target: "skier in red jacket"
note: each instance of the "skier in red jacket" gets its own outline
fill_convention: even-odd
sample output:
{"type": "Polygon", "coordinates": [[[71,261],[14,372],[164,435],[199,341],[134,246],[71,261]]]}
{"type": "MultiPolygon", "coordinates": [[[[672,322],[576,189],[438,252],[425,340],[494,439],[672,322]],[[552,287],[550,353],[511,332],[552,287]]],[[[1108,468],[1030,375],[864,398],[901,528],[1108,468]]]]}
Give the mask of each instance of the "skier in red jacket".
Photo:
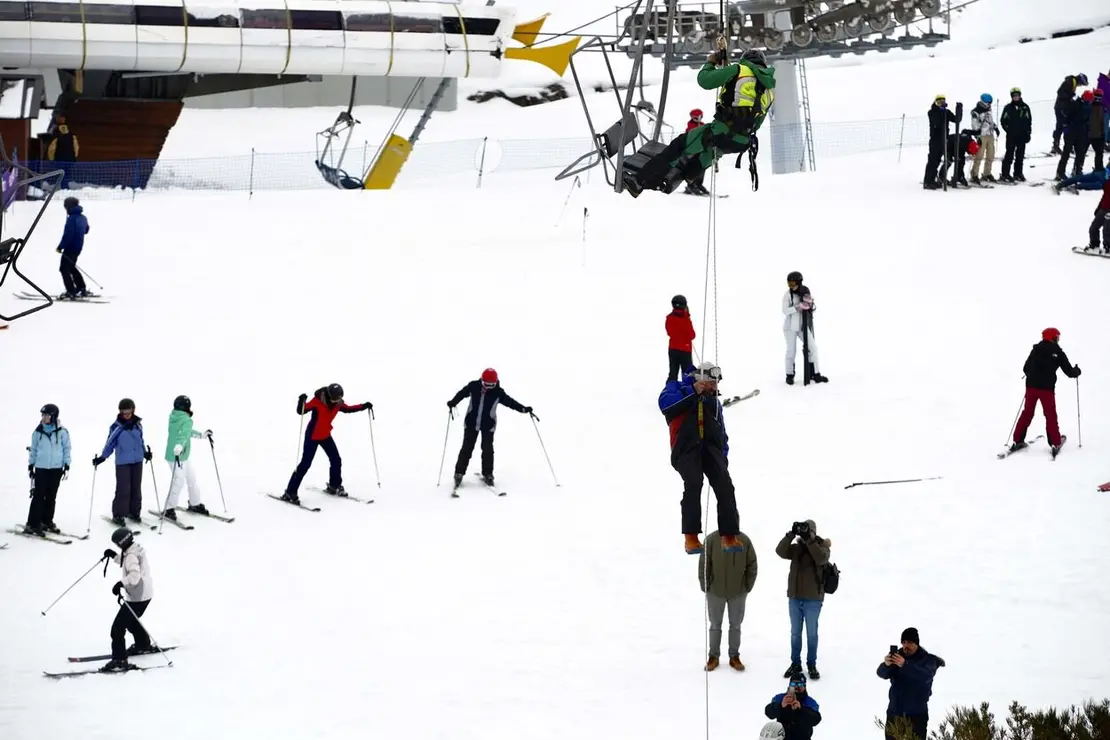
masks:
{"type": "Polygon", "coordinates": [[[669,371],[668,380],[677,381],[681,379],[681,375],[688,374],[693,371],[692,352],[692,341],[697,337],[689,314],[686,298],[682,295],[675,295],[672,299],[672,311],[666,318],[665,327],[669,340],[668,356],[669,360],[669,371]]]}
{"type": "MultiPolygon", "coordinates": [[[[684,192],[687,194],[700,195],[709,195],[709,191],[704,187],[704,170],[699,172],[696,177],[688,181],[687,185],[684,192]]],[[[686,131],[687,134],[691,131],[703,125],[703,110],[695,108],[690,113],[690,119],[687,124],[686,131]]]]}
{"type": "Polygon", "coordinates": [[[332,384],[316,391],[311,401],[306,394],[300,394],[296,411],[302,416],[311,413],[311,418],[307,425],[302,458],[294,472],[281,499],[300,506],[298,488],[310,468],[317,449],[321,446],[328,457],[330,465],[328,484],[325,489],[326,493],[343,497],[348,495],[342,485],[341,472],[342,461],[332,436],[332,424],[338,413],[350,413],[374,409],[370,402],[353,406],[343,403],[344,389],[338,384],[332,384]]]}
{"type": "Polygon", "coordinates": [[[1102,230],[1102,252],[1110,255],[1110,176],[1104,184],[1101,199],[1094,213],[1094,218],[1090,226],[1089,233],[1090,240],[1087,250],[1092,251],[1098,251],[1099,231],[1102,230]]]}

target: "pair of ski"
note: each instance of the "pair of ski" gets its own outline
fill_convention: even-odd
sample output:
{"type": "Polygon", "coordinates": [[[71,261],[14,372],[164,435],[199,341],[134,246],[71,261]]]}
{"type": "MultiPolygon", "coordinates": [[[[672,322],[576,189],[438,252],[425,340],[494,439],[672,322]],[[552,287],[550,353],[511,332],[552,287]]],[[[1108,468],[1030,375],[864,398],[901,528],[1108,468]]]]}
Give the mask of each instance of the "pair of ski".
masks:
{"type": "MultiPolygon", "coordinates": [[[[95,674],[113,675],[134,672],[140,672],[152,669],[170,667],[168,663],[146,666],[136,665],[123,671],[105,671],[101,668],[96,668],[62,672],[43,672],[46,677],[57,679],[95,674]]],[[[71,663],[82,663],[108,661],[112,659],[111,654],[75,657],[66,658],[71,663]]],[[[171,651],[179,647],[175,645],[162,648],[150,652],[133,655],[128,655],[128,658],[149,655],[155,655],[171,651]]]]}
{"type": "Polygon", "coordinates": [[[1106,259],[1110,259],[1110,252],[1103,252],[1097,249],[1093,250],[1083,247],[1072,247],[1072,252],[1078,254],[1103,258],[1106,259]]]}
{"type": "MultiPolygon", "coordinates": [[[[176,514],[186,513],[195,516],[204,517],[227,523],[233,522],[235,518],[212,513],[204,513],[192,511],[186,508],[178,508],[173,511],[176,514]]],[[[163,519],[181,529],[189,531],[196,528],[192,525],[182,521],[178,518],[163,517],[161,512],[154,510],[148,510],[148,513],[154,516],[159,520],[163,519]]]]}
{"type": "MultiPolygon", "coordinates": [[[[339,496],[335,494],[328,493],[323,487],[315,486],[306,486],[306,489],[325,494],[330,497],[342,500],[347,500],[355,503],[364,504],[372,504],[376,500],[350,496],[339,496]]],[[[320,512],[322,508],[308,506],[302,503],[295,504],[277,495],[270,493],[266,493],[267,496],[281,502],[309,512],[320,512]]]]}
{"type": "MultiPolygon", "coordinates": [[[[88,303],[105,304],[110,303],[110,298],[96,294],[89,294],[88,296],[75,298],[54,298],[54,303],[88,303]]],[[[30,300],[42,302],[48,301],[41,295],[21,291],[13,293],[14,297],[25,300],[30,300]]]]}
{"type": "MultiPolygon", "coordinates": [[[[1038,435],[1028,442],[1025,446],[1015,450],[1008,449],[996,456],[1000,459],[1004,459],[1017,452],[1020,452],[1027,449],[1035,442],[1044,438],[1044,435],[1038,435]]],[[[1061,435],[1061,448],[1067,442],[1067,435],[1061,435]]],[[[1052,460],[1055,460],[1059,451],[1059,447],[1052,455],[1052,460]]]]}
{"type": "Polygon", "coordinates": [[[74,539],[81,540],[85,540],[89,538],[90,534],[78,535],[62,532],[57,534],[53,533],[45,532],[41,535],[27,531],[24,525],[18,525],[7,530],[7,532],[32,539],[42,540],[61,545],[71,545],[74,539]]]}
{"type": "MultiPolygon", "coordinates": [[[[475,476],[482,480],[482,484],[498,497],[503,497],[507,495],[507,491],[500,490],[495,486],[488,483],[482,477],[481,473],[474,473],[475,476]]],[[[460,483],[454,486],[450,494],[452,498],[460,498],[458,490],[461,486],[461,480],[460,483]]]]}
{"type": "Polygon", "coordinates": [[[741,396],[735,396],[722,400],[721,403],[723,407],[728,407],[732,405],[752,398],[760,394],[760,389],[756,389],[749,393],[741,396]]]}

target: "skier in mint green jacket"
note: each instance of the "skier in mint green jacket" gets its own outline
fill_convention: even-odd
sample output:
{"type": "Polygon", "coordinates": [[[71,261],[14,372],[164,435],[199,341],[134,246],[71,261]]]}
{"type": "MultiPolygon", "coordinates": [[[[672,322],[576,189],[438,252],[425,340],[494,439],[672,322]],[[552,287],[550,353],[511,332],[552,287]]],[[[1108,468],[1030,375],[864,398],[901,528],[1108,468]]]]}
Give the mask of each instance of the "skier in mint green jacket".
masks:
{"type": "Polygon", "coordinates": [[[191,401],[187,396],[181,395],[174,400],[174,409],[170,415],[165,458],[171,469],[171,481],[163,517],[176,520],[176,506],[182,487],[187,484],[189,495],[188,511],[204,515],[210,513],[201,501],[201,497],[190,455],[192,439],[211,439],[212,431],[207,429],[203,434],[193,429],[191,401]]]}

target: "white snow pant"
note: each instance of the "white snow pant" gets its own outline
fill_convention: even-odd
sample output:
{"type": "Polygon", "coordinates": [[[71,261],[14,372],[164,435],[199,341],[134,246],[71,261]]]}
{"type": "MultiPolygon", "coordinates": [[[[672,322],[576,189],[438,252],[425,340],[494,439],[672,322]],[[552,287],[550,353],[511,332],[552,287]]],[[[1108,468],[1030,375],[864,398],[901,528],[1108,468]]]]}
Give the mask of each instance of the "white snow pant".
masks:
{"type": "MultiPolygon", "coordinates": [[[[787,347],[785,361],[786,375],[795,375],[795,360],[797,352],[797,345],[801,340],[801,329],[797,331],[784,331],[787,347]]],[[[808,333],[808,347],[811,361],[813,365],[814,373],[819,374],[818,355],[814,335],[811,328],[808,333]]]]}
{"type": "Polygon", "coordinates": [[[201,496],[196,479],[195,472],[191,458],[181,462],[180,467],[173,461],[169,461],[171,472],[171,482],[165,509],[175,509],[182,488],[187,482],[189,494],[188,498],[190,506],[195,506],[201,503],[201,496]]]}

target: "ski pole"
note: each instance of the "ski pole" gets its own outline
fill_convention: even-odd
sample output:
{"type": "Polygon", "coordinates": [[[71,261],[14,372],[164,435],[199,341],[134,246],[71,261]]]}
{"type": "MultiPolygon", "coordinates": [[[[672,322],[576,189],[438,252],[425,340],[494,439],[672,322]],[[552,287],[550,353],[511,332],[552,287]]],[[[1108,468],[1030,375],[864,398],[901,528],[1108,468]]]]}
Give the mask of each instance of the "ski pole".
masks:
{"type": "Polygon", "coordinates": [[[535,414],[530,412],[529,415],[531,419],[542,449],[554,479],[556,487],[560,487],[560,484],[558,480],[549,457],[537,424],[538,418],[535,414]]]}
{"type": "MultiPolygon", "coordinates": [[[[175,456],[175,460],[171,472],[171,479],[167,494],[167,498],[164,505],[162,505],[159,514],[159,523],[158,534],[161,535],[164,524],[166,508],[168,505],[168,500],[174,489],[176,478],[181,465],[179,457],[175,456]]],[[[152,479],[154,476],[153,463],[151,463],[152,479]]]]}
{"type": "Polygon", "coordinates": [[[935,477],[931,477],[912,479],[888,480],[875,481],[855,482],[845,486],[845,490],[859,486],[868,486],[877,485],[896,484],[927,481],[943,479],[940,475],[935,477]]]}
{"type": "Polygon", "coordinates": [[[303,434],[303,430],[305,421],[305,415],[302,413],[300,417],[299,429],[295,448],[294,465],[299,465],[301,457],[301,438],[303,434]]]}
{"type": "Polygon", "coordinates": [[[453,418],[453,410],[449,408],[449,415],[445,437],[443,452],[441,456],[441,464],[437,478],[437,487],[440,485],[445,459],[446,452],[449,436],[450,425],[453,418]]]}
{"type": "Polygon", "coordinates": [[[93,514],[94,503],[95,485],[97,468],[95,465],[92,480],[92,484],[90,492],[90,504],[87,524],[86,535],[91,534],[91,522],[93,514]]]}
{"type": "Polygon", "coordinates": [[[575,188],[581,188],[581,182],[580,177],[576,175],[565,199],[562,208],[554,225],[557,227],[562,220],[571,198],[574,194],[575,188]]]}
{"type": "Polygon", "coordinates": [[[45,616],[49,610],[53,608],[56,604],[97,567],[107,558],[101,557],[79,578],[70,586],[45,609],[41,611],[41,615],[45,616]]]}
{"type": "Polygon", "coordinates": [[[79,266],[75,265],[80,272],[91,282],[95,284],[99,289],[103,290],[105,288],[100,284],[87,272],[79,266]]]}
{"type": "Polygon", "coordinates": [[[381,487],[380,477],[376,453],[376,449],[374,437],[373,426],[374,413],[372,407],[368,417],[370,432],[370,436],[372,453],[378,489],[381,487]]]}
{"type": "Polygon", "coordinates": [[[210,435],[208,439],[212,456],[216,476],[217,476],[218,487],[221,495],[221,502],[225,513],[227,513],[226,501],[224,496],[224,492],[216,458],[214,450],[214,443],[212,438],[210,435]]]}
{"type": "Polygon", "coordinates": [[[1019,418],[1025,402],[1024,393],[1020,402],[1011,427],[1004,444],[1008,445],[1012,438],[1013,432],[1016,427],[1017,422],[1019,418]]]}
{"type": "Polygon", "coordinates": [[[1081,417],[1080,396],[1079,387],[1079,378],[1076,376],[1076,396],[1078,439],[1078,447],[1081,448],[1082,444],[1081,417]]]}
{"type": "Polygon", "coordinates": [[[152,644],[167,662],[168,667],[174,665],[164,651],[159,647],[157,642],[143,624],[140,619],[131,606],[122,596],[117,596],[119,603],[125,606],[132,616],[135,621],[146,634],[152,644]]]}

